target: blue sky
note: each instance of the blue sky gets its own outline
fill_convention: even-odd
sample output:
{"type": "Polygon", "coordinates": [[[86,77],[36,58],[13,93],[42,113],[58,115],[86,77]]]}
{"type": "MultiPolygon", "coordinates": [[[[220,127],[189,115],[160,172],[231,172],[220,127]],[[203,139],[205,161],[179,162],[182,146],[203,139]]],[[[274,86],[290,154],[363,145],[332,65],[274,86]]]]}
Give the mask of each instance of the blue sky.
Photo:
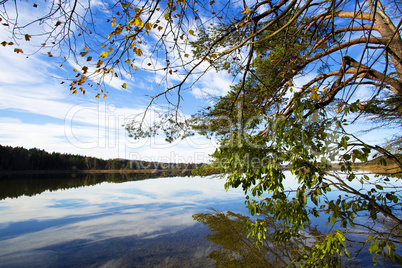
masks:
{"type": "MultiPolygon", "coordinates": [[[[59,77],[73,77],[74,61],[69,61],[59,68],[63,60],[57,57],[48,57],[45,51],[34,54],[35,48],[31,45],[42,42],[32,37],[30,42],[20,41],[18,46],[0,47],[0,124],[0,144],[30,148],[36,147],[51,152],[71,153],[104,158],[120,158],[172,162],[205,162],[216,147],[215,141],[210,141],[197,136],[167,144],[162,136],[138,140],[130,138],[122,125],[129,122],[144,110],[149,101],[148,95],[152,96],[165,89],[162,74],[148,71],[138,71],[133,79],[127,80],[127,90],[121,88],[122,80],[118,78],[106,82],[108,97],[96,99],[96,90],[87,90],[85,95],[79,94],[71,95],[67,83],[61,85],[59,77]],[[25,54],[13,53],[15,47],[21,48],[25,54]]],[[[209,72],[193,88],[183,91],[182,95],[184,99],[180,112],[187,116],[191,115],[209,104],[202,95],[206,92],[222,95],[228,90],[233,78],[228,74],[209,72]]],[[[5,31],[0,31],[0,40],[9,40],[9,34],[5,31]]],[[[149,117],[154,120],[158,120],[158,115],[151,112],[149,117]]],[[[25,9],[20,8],[20,17],[26,16],[25,9]]]]}
{"type": "MultiPolygon", "coordinates": [[[[166,88],[163,82],[163,74],[149,71],[138,71],[134,77],[127,80],[127,90],[120,87],[123,82],[120,77],[106,82],[108,98],[95,99],[96,91],[87,90],[85,95],[79,94],[72,95],[67,84],[60,84],[60,77],[74,77],[73,69],[77,65],[72,61],[67,61],[61,68],[62,58],[55,57],[49,58],[44,51],[34,54],[35,48],[31,44],[40,44],[42,40],[33,38],[30,42],[20,41],[18,47],[24,50],[24,54],[13,53],[15,46],[0,47],[0,138],[0,144],[30,148],[36,147],[51,152],[71,153],[104,158],[120,158],[170,162],[205,162],[216,147],[216,141],[196,136],[170,144],[165,142],[162,136],[138,140],[131,139],[122,125],[129,122],[144,110],[149,101],[148,95],[153,96],[166,88]]],[[[211,105],[205,97],[207,93],[217,96],[225,94],[233,82],[233,76],[223,72],[208,71],[194,86],[183,91],[181,113],[186,116],[193,114],[202,108],[211,105]]],[[[364,136],[365,141],[377,143],[384,138],[384,132],[377,132],[364,136]]],[[[294,83],[301,86],[314,73],[310,73],[307,77],[301,77],[294,83]]],[[[27,16],[32,9],[20,8],[20,17],[27,16]]],[[[2,30],[0,34],[0,41],[9,39],[9,34],[2,30]]],[[[144,59],[153,47],[143,45],[144,59]]],[[[158,115],[152,112],[148,115],[151,120],[159,120],[158,115]]],[[[362,125],[355,125],[354,130],[367,127],[367,122],[363,121],[362,125]]],[[[180,81],[180,77],[172,75],[170,82],[180,81]]],[[[364,99],[366,95],[363,89],[356,94],[364,99]]],[[[106,20],[106,17],[99,19],[99,24],[106,20]]],[[[157,60],[153,58],[156,65],[163,64],[157,60]]],[[[138,65],[147,66],[145,60],[138,65]]],[[[175,55],[168,55],[171,59],[175,55]]],[[[104,24],[106,28],[110,24],[104,24]]]]}

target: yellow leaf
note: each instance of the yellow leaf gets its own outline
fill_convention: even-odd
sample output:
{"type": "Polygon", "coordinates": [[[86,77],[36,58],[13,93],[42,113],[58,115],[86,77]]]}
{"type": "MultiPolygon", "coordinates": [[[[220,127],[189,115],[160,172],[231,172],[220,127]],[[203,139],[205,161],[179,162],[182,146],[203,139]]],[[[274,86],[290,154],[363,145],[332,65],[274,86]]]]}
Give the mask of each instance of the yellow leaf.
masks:
{"type": "Polygon", "coordinates": [[[87,61],[91,61],[92,59],[92,57],[87,57],[87,61]]]}
{"type": "Polygon", "coordinates": [[[189,32],[190,35],[194,35],[194,30],[190,29],[189,32]]]}
{"type": "Polygon", "coordinates": [[[100,94],[99,93],[94,97],[99,98],[100,96],[100,94]]]}
{"type": "Polygon", "coordinates": [[[146,23],[145,26],[146,31],[147,30],[151,30],[152,28],[152,24],[150,23],[146,23]]]}
{"type": "Polygon", "coordinates": [[[134,21],[134,25],[139,27],[142,28],[144,24],[141,19],[140,17],[136,17],[134,21]]]}
{"type": "Polygon", "coordinates": [[[103,98],[107,97],[107,94],[104,93],[102,96],[103,98]]]}
{"type": "Polygon", "coordinates": [[[189,54],[185,54],[184,57],[187,57],[185,58],[189,57],[189,54]]]}
{"type": "Polygon", "coordinates": [[[292,81],[287,81],[286,84],[290,86],[294,86],[293,85],[292,81]]]}
{"type": "Polygon", "coordinates": [[[250,8],[248,7],[246,7],[244,11],[243,10],[242,14],[246,14],[248,16],[250,12],[250,8]]]}
{"type": "Polygon", "coordinates": [[[25,34],[25,39],[26,41],[30,41],[31,36],[29,34],[25,34]]]}
{"type": "Polygon", "coordinates": [[[72,93],[72,94],[76,94],[77,92],[77,90],[73,90],[72,93]]]}
{"type": "Polygon", "coordinates": [[[127,84],[125,83],[123,83],[122,86],[122,88],[126,89],[127,88],[127,84]]]}
{"type": "Polygon", "coordinates": [[[160,31],[164,28],[162,26],[158,26],[157,30],[158,28],[158,31],[160,31]]]}
{"type": "Polygon", "coordinates": [[[106,58],[108,54],[107,52],[103,51],[100,55],[101,58],[106,58]]]}
{"type": "Polygon", "coordinates": [[[102,48],[106,47],[106,44],[102,44],[101,47],[102,48]]]}
{"type": "Polygon", "coordinates": [[[319,96],[316,92],[312,92],[310,95],[310,99],[316,101],[318,101],[320,97],[319,96]]]}
{"type": "Polygon", "coordinates": [[[165,20],[169,20],[170,14],[170,13],[167,9],[166,12],[164,16],[165,20]]]}
{"type": "Polygon", "coordinates": [[[23,50],[19,48],[15,48],[14,51],[15,52],[18,54],[19,53],[23,53],[23,50]]]}
{"type": "Polygon", "coordinates": [[[139,56],[143,55],[143,51],[142,50],[138,48],[134,48],[134,52],[139,56]]]}
{"type": "Polygon", "coordinates": [[[6,43],[8,42],[4,41],[0,44],[3,45],[4,47],[8,44],[6,43]]]}
{"type": "Polygon", "coordinates": [[[61,21],[57,21],[55,25],[56,27],[62,24],[62,22],[61,21]]]}
{"type": "Polygon", "coordinates": [[[85,47],[84,49],[85,51],[89,49],[89,47],[85,47]]]}
{"type": "Polygon", "coordinates": [[[72,70],[75,72],[78,70],[75,68],[72,70]]]}

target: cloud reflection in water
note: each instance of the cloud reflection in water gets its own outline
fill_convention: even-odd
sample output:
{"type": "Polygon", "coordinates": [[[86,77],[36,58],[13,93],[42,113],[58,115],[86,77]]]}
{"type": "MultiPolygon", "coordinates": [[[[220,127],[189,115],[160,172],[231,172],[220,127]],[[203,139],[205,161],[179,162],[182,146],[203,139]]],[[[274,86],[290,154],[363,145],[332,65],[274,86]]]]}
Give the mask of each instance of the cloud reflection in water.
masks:
{"type": "MultiPolygon", "coordinates": [[[[0,201],[0,266],[22,265],[27,263],[41,265],[60,265],[60,253],[68,251],[70,253],[95,245],[98,252],[103,244],[125,240],[129,244],[136,239],[156,239],[160,236],[170,236],[171,241],[179,233],[184,230],[191,233],[191,229],[196,225],[203,228],[200,224],[193,221],[192,214],[206,212],[211,208],[244,212],[243,200],[244,196],[241,190],[231,190],[227,192],[223,188],[224,181],[217,178],[185,177],[187,178],[165,178],[128,182],[118,184],[110,183],[103,183],[93,186],[51,192],[47,191],[32,197],[23,196],[16,199],[8,198],[0,201]]],[[[103,263],[122,262],[122,259],[105,259],[103,263]]],[[[116,253],[109,256],[119,256],[119,252],[116,253]]],[[[201,236],[205,236],[205,227],[201,236]]],[[[173,248],[171,256],[176,252],[173,248]]]]}

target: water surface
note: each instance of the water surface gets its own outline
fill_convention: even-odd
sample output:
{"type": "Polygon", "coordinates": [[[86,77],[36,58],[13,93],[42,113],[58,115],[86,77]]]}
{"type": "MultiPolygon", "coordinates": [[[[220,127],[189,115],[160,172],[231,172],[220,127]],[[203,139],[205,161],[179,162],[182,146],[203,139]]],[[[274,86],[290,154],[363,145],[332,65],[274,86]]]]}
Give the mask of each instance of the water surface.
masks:
{"type": "MultiPolygon", "coordinates": [[[[255,250],[253,240],[247,237],[248,230],[243,223],[248,214],[244,204],[244,193],[239,189],[224,190],[225,180],[217,176],[203,177],[191,177],[149,178],[150,175],[128,174],[79,174],[48,175],[10,176],[0,178],[0,267],[214,267],[215,265],[239,267],[267,267],[265,263],[275,264],[277,259],[273,251],[294,253],[300,245],[296,244],[294,249],[285,245],[275,248],[269,243],[261,250],[255,250]],[[226,215],[218,212],[232,211],[226,215]],[[258,260],[262,261],[260,266],[258,260]]],[[[310,232],[324,234],[333,230],[333,225],[326,226],[329,215],[320,213],[320,217],[313,219],[310,232]]],[[[373,266],[372,258],[365,248],[352,262],[353,267],[373,266]]],[[[289,172],[285,183],[286,190],[295,189],[299,186],[289,172]]],[[[268,217],[266,221],[272,223],[271,229],[281,228],[276,220],[268,217]]],[[[327,198],[336,198],[341,192],[332,190],[327,198]]],[[[363,241],[367,238],[349,235],[349,238],[363,241]]],[[[362,216],[355,221],[366,222],[369,218],[362,216]]],[[[360,184],[354,186],[363,191],[360,184]]],[[[293,197],[295,193],[289,193],[289,198],[293,197]]],[[[402,250],[398,244],[398,252],[402,250]]],[[[384,267],[390,266],[385,262],[384,267]]]]}
{"type": "MultiPolygon", "coordinates": [[[[201,267],[212,266],[213,262],[206,257],[216,245],[203,239],[208,232],[208,228],[192,219],[194,213],[209,212],[212,208],[223,211],[230,210],[245,213],[242,191],[233,190],[226,192],[223,187],[224,181],[216,177],[175,177],[130,181],[121,183],[103,182],[99,183],[83,178],[73,178],[70,182],[71,187],[66,186],[62,189],[56,190],[42,181],[41,187],[36,181],[37,188],[47,187],[51,189],[32,196],[7,197],[0,201],[0,267],[7,267],[80,267],[109,267],[138,267],[173,266],[201,267]],[[77,180],[85,181],[89,186],[79,187],[77,180]]],[[[57,178],[58,183],[68,184],[66,178],[57,178]]]]}

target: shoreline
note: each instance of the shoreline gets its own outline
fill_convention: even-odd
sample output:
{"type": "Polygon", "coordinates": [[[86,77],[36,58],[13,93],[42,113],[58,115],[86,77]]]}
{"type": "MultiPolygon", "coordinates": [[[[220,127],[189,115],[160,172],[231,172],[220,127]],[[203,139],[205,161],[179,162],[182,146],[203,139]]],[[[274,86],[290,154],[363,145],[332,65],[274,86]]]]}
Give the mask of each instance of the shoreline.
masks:
{"type": "Polygon", "coordinates": [[[176,169],[178,170],[170,169],[166,169],[162,170],[158,169],[151,169],[133,170],[129,170],[124,169],[120,170],[17,170],[11,171],[1,170],[0,175],[18,175],[41,174],[105,174],[109,173],[114,174],[118,173],[123,174],[133,173],[140,174],[145,174],[164,173],[162,172],[169,173],[181,173],[190,172],[194,169],[176,169]]]}

